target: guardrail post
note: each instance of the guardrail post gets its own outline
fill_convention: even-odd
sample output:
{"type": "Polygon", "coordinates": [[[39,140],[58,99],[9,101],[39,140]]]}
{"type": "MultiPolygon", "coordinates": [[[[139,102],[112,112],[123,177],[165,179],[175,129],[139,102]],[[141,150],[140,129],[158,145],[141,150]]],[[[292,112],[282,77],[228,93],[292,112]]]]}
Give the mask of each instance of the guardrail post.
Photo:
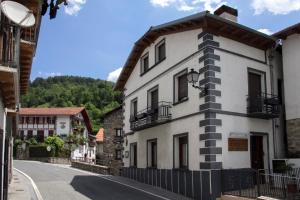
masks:
{"type": "Polygon", "coordinates": [[[259,171],[260,170],[256,171],[257,175],[257,191],[258,197],[261,196],[260,187],[260,175],[259,171]]]}

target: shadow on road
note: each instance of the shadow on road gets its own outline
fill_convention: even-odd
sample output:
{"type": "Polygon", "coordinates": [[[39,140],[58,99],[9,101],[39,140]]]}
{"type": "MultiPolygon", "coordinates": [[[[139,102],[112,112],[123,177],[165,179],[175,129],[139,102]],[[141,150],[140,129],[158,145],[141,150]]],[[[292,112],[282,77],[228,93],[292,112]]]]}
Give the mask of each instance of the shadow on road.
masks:
{"type": "Polygon", "coordinates": [[[107,200],[105,199],[114,200],[121,200],[119,199],[126,200],[141,200],[139,199],[147,200],[160,199],[158,198],[150,195],[134,189],[125,186],[96,176],[74,176],[70,184],[75,190],[90,199],[95,200],[107,200]]]}

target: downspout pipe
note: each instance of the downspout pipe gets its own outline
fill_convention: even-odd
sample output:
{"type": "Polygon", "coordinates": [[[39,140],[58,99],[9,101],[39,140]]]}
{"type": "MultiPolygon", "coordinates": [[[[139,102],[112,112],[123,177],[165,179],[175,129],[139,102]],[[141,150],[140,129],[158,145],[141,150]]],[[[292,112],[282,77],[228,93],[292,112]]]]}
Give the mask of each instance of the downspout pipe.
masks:
{"type": "MultiPolygon", "coordinates": [[[[268,59],[268,63],[270,71],[270,77],[271,95],[274,95],[274,67],[273,63],[274,61],[274,55],[277,48],[280,44],[280,40],[277,40],[274,45],[269,51],[268,59]]],[[[272,120],[272,124],[273,140],[273,145],[274,157],[275,159],[278,158],[277,143],[276,131],[275,124],[276,126],[275,120],[277,120],[273,118],[272,120]]]]}

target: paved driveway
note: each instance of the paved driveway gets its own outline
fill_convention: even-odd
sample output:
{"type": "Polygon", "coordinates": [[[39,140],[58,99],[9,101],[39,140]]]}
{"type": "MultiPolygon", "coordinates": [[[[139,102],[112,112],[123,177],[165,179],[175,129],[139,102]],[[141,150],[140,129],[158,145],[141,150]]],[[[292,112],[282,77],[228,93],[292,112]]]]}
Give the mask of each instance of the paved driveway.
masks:
{"type": "Polygon", "coordinates": [[[67,167],[62,167],[45,163],[26,161],[18,161],[14,161],[14,167],[24,172],[31,177],[36,184],[44,200],[83,200],[90,199],[97,200],[95,199],[108,200],[144,200],[165,199],[167,198],[161,198],[150,193],[146,193],[142,191],[108,180],[104,178],[77,170],[71,169],[67,167]]]}

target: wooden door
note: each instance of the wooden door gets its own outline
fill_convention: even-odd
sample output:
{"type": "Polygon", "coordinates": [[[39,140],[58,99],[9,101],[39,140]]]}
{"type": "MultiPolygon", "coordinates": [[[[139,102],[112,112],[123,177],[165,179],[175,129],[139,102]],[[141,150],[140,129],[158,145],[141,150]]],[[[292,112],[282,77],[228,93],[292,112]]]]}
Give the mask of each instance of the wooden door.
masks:
{"type": "Polygon", "coordinates": [[[251,156],[251,168],[256,169],[264,169],[264,158],[263,141],[263,136],[251,136],[250,140],[251,156]]]}

